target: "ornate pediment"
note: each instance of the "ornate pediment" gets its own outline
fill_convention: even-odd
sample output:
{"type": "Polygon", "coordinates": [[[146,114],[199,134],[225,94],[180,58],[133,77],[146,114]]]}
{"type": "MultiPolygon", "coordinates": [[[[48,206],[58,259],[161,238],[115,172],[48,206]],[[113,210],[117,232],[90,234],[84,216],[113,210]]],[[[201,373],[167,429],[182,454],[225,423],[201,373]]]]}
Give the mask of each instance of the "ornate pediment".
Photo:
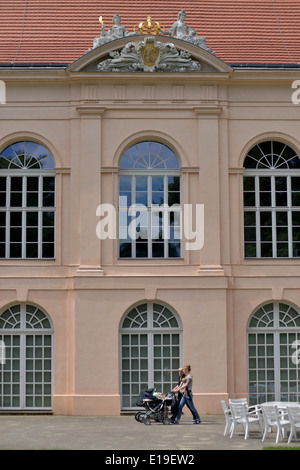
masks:
{"type": "Polygon", "coordinates": [[[215,56],[211,49],[207,47],[205,38],[197,36],[196,31],[185,24],[185,13],[182,9],[176,21],[168,32],[157,22],[148,17],[146,21],[139,23],[133,32],[128,32],[121,22],[121,17],[117,13],[113,19],[114,24],[106,33],[104,22],[100,16],[101,30],[101,35],[93,40],[93,48],[68,67],[68,72],[95,72],[100,73],[107,72],[195,72],[208,73],[223,72],[227,74],[233,71],[230,67],[215,56]]]}
{"type": "Polygon", "coordinates": [[[138,71],[151,72],[162,72],[166,71],[171,72],[199,72],[201,69],[201,63],[191,58],[191,54],[183,50],[178,51],[175,45],[169,42],[164,44],[153,37],[146,37],[144,40],[136,44],[133,42],[128,42],[124,48],[119,51],[114,51],[110,52],[110,58],[100,62],[97,67],[98,71],[103,72],[134,72],[138,71]]]}

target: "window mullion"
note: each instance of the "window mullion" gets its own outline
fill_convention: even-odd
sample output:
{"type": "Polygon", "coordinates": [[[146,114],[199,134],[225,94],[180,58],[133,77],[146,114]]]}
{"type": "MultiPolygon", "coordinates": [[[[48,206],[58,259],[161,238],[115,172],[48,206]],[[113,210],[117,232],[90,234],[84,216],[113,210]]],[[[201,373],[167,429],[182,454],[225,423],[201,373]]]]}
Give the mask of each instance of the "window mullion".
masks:
{"type": "MultiPolygon", "coordinates": [[[[131,200],[132,205],[136,204],[136,178],[134,174],[132,177],[132,202],[131,200]]],[[[131,239],[132,247],[132,258],[136,258],[136,241],[135,237],[131,239]]],[[[131,219],[131,223],[135,224],[134,225],[135,231],[136,233],[136,215],[135,213],[134,220],[133,222],[131,219]]],[[[132,225],[131,226],[132,228],[132,225]]]]}
{"type": "Polygon", "coordinates": [[[9,258],[10,256],[10,219],[10,212],[7,208],[6,210],[5,217],[6,224],[5,231],[5,258],[9,258]]]}
{"type": "Polygon", "coordinates": [[[275,396],[275,400],[280,400],[280,348],[279,333],[278,331],[274,331],[273,336],[274,334],[274,376],[275,396]]]}
{"type": "Polygon", "coordinates": [[[276,222],[276,193],[275,180],[275,176],[271,174],[271,204],[272,210],[271,214],[272,232],[272,257],[275,258],[277,257],[277,243],[276,222]]]}
{"type": "Polygon", "coordinates": [[[287,202],[288,210],[287,208],[288,230],[288,254],[289,258],[293,258],[293,233],[292,212],[292,201],[291,180],[291,176],[287,174],[287,202]]]}
{"type": "Polygon", "coordinates": [[[22,180],[22,230],[22,249],[21,256],[22,258],[26,258],[26,226],[27,228],[26,221],[26,216],[27,196],[27,177],[23,175],[22,180]]]}
{"type": "Polygon", "coordinates": [[[20,386],[20,390],[19,394],[20,398],[20,408],[23,409],[25,408],[26,385],[26,353],[25,355],[26,347],[26,334],[21,332],[20,337],[20,350],[22,353],[20,359],[20,375],[19,380],[20,386]]]}
{"type": "Polygon", "coordinates": [[[168,202],[168,177],[166,174],[164,177],[164,201],[163,222],[164,226],[163,224],[164,230],[163,228],[164,236],[164,257],[168,259],[168,245],[170,237],[170,234],[167,238],[166,236],[166,230],[168,230],[167,234],[168,232],[169,234],[170,218],[170,214],[169,210],[166,210],[168,202]]]}
{"type": "Polygon", "coordinates": [[[25,401],[26,381],[26,356],[25,352],[26,344],[26,332],[25,334],[26,326],[26,304],[21,303],[20,306],[20,351],[23,352],[20,356],[20,405],[21,409],[25,408],[25,401]]]}
{"type": "Polygon", "coordinates": [[[148,308],[148,327],[151,332],[148,333],[148,340],[149,368],[149,374],[148,376],[149,384],[153,384],[151,385],[154,386],[154,333],[152,332],[153,328],[153,303],[149,301],[148,308]]]}
{"type": "Polygon", "coordinates": [[[147,234],[148,254],[148,258],[152,258],[152,223],[151,216],[152,196],[152,177],[148,174],[147,180],[148,184],[147,185],[147,234]]]}
{"type": "Polygon", "coordinates": [[[152,244],[151,227],[151,209],[149,208],[147,208],[147,235],[148,253],[148,258],[152,258],[152,244]]]}
{"type": "Polygon", "coordinates": [[[273,207],[272,209],[271,217],[272,227],[272,257],[275,258],[277,257],[277,239],[276,220],[276,211],[273,207]]]}
{"type": "Polygon", "coordinates": [[[168,176],[166,175],[164,175],[164,204],[167,205],[168,203],[168,176]]]}
{"type": "Polygon", "coordinates": [[[260,226],[260,212],[257,208],[255,213],[256,229],[256,256],[257,258],[261,258],[261,247],[260,226]]]}
{"type": "Polygon", "coordinates": [[[259,182],[259,176],[255,174],[255,203],[256,231],[256,246],[257,252],[256,254],[257,258],[261,258],[261,237],[260,216],[260,210],[261,212],[260,205],[259,182]]]}
{"type": "Polygon", "coordinates": [[[38,258],[42,258],[42,217],[43,197],[43,178],[40,174],[39,178],[38,187],[39,194],[38,192],[38,258]]]}
{"type": "Polygon", "coordinates": [[[11,176],[7,176],[6,179],[6,222],[5,233],[6,231],[5,238],[5,257],[8,258],[10,257],[10,212],[11,214],[10,205],[11,184],[11,176]]]}
{"type": "Polygon", "coordinates": [[[169,240],[167,236],[166,235],[168,229],[169,219],[169,212],[164,206],[164,209],[162,213],[163,217],[162,216],[163,231],[164,249],[164,258],[168,258],[168,242],[169,240]]]}

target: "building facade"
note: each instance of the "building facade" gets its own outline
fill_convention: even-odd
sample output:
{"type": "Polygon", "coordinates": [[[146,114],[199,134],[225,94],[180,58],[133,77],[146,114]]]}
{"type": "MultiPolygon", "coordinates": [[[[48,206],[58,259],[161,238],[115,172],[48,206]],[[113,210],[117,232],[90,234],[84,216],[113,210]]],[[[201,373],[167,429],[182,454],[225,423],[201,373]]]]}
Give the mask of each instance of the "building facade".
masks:
{"type": "Polygon", "coordinates": [[[251,402],[285,399],[299,402],[300,388],[298,353],[300,342],[300,164],[299,107],[292,99],[299,71],[292,67],[253,67],[228,65],[208,49],[187,41],[162,35],[142,34],[101,43],[65,67],[1,67],[0,78],[6,86],[6,103],[0,106],[0,334],[2,349],[0,410],[47,410],[57,414],[114,415],[133,409],[140,391],[152,385],[167,393],[176,384],[180,365],[191,364],[194,381],[194,401],[200,413],[221,413],[221,399],[248,396],[251,402]]]}

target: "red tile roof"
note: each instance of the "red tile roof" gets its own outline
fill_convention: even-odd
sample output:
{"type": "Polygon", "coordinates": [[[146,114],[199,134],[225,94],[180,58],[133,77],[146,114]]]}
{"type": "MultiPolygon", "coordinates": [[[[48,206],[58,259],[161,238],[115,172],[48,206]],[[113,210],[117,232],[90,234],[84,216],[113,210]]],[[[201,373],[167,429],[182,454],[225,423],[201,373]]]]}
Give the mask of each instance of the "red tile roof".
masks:
{"type": "Polygon", "coordinates": [[[153,20],[159,21],[167,30],[176,20],[178,12],[182,9],[186,10],[186,23],[197,30],[198,36],[206,36],[208,47],[212,47],[216,56],[228,63],[287,64],[300,64],[300,0],[148,0],[0,0],[1,31],[0,36],[0,63],[12,64],[23,63],[71,63],[85,53],[93,44],[93,38],[100,35],[99,15],[102,15],[107,30],[111,25],[113,16],[117,11],[122,19],[122,24],[131,32],[136,24],[145,20],[149,14],[153,20]]]}

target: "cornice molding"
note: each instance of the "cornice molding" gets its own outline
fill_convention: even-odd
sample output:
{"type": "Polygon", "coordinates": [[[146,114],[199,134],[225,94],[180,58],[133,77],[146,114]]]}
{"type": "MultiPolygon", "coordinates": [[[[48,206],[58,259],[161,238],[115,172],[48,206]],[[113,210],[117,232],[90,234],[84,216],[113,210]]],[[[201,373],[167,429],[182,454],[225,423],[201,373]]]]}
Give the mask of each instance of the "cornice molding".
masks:
{"type": "Polygon", "coordinates": [[[223,107],[215,105],[208,105],[206,104],[202,106],[193,107],[194,111],[198,116],[205,115],[215,115],[213,116],[219,115],[222,113],[223,107]]]}
{"type": "Polygon", "coordinates": [[[76,107],[77,112],[82,116],[87,115],[95,115],[102,116],[104,113],[106,109],[105,107],[94,105],[84,105],[76,107]]]}
{"type": "Polygon", "coordinates": [[[56,167],[55,169],[55,173],[58,174],[70,174],[71,172],[71,168],[69,167],[60,167],[62,168],[56,167]]]}
{"type": "Polygon", "coordinates": [[[238,174],[243,175],[245,170],[244,168],[229,168],[228,170],[229,174],[238,175],[238,174]]]}
{"type": "Polygon", "coordinates": [[[200,167],[188,167],[182,166],[181,168],[181,172],[184,173],[199,173],[200,167]]]}

